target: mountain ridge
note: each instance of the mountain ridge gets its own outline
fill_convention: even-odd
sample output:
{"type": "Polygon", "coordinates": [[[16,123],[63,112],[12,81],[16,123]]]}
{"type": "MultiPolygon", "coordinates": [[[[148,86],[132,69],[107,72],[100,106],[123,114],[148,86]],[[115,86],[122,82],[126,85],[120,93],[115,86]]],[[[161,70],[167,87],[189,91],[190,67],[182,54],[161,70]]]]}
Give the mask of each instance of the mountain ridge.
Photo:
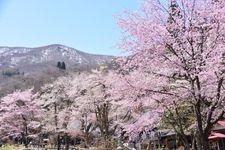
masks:
{"type": "Polygon", "coordinates": [[[19,66],[25,66],[37,64],[47,63],[51,63],[52,65],[57,63],[57,61],[63,61],[67,63],[67,65],[71,66],[79,64],[88,65],[98,65],[102,63],[108,62],[112,60],[113,56],[104,55],[98,54],[92,54],[81,51],[74,48],[59,44],[50,44],[52,45],[48,45],[39,47],[28,48],[30,47],[16,47],[0,46],[0,69],[7,67],[14,68],[19,67],[17,68],[22,68],[19,66]]]}
{"type": "Polygon", "coordinates": [[[73,46],[69,46],[62,44],[47,44],[49,45],[37,46],[34,47],[30,46],[32,47],[26,46],[0,46],[0,50],[2,48],[14,48],[12,49],[25,48],[34,49],[47,47],[60,46],[69,47],[67,48],[75,49],[77,51],[88,54],[93,55],[108,56],[116,57],[114,55],[110,55],[100,54],[93,53],[85,52],[81,50],[79,50],[75,48],[71,47],[73,46]]]}
{"type": "Polygon", "coordinates": [[[9,93],[17,89],[24,89],[29,87],[34,86],[38,88],[44,84],[50,82],[54,81],[57,77],[66,75],[70,72],[90,71],[91,69],[96,68],[102,65],[110,65],[115,56],[104,55],[98,54],[92,54],[81,51],[74,48],[59,44],[52,44],[38,47],[31,47],[33,48],[25,47],[20,47],[0,46],[0,97],[6,93],[9,93]],[[56,65],[60,62],[61,63],[65,63],[66,69],[62,69],[56,65]]]}

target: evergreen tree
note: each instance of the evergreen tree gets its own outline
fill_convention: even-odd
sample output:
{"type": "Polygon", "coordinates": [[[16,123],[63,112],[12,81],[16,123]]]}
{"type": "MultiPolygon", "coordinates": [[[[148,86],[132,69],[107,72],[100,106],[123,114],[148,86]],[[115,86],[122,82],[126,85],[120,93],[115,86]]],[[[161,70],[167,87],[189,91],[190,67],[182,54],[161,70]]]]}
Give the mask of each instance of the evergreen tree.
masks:
{"type": "Polygon", "coordinates": [[[61,68],[62,65],[60,61],[57,62],[57,67],[60,68],[61,68]]]}
{"type": "Polygon", "coordinates": [[[66,66],[64,60],[61,65],[61,69],[66,70],[66,66]]]}

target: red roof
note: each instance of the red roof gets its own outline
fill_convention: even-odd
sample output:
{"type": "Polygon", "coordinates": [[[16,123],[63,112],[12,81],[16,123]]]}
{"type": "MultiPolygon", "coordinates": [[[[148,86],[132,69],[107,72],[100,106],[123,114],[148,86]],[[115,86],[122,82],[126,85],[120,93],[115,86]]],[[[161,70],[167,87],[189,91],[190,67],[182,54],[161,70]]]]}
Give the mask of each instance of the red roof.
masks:
{"type": "Polygon", "coordinates": [[[216,123],[220,124],[220,125],[225,127],[225,121],[219,121],[216,123]]]}
{"type": "Polygon", "coordinates": [[[225,134],[220,133],[212,132],[210,136],[209,135],[208,139],[214,139],[225,138],[225,134]]]}

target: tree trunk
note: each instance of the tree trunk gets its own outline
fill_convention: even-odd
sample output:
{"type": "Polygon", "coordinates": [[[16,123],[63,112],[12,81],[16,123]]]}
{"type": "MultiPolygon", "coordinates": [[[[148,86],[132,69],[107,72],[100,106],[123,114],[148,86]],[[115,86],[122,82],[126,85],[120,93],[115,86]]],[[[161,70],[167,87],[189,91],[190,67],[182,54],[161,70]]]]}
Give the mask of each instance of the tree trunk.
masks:
{"type": "Polygon", "coordinates": [[[150,140],[147,147],[147,150],[153,150],[152,143],[152,141],[150,140]]]}
{"type": "Polygon", "coordinates": [[[57,138],[57,150],[60,150],[61,144],[60,135],[58,135],[57,138]]]}
{"type": "Polygon", "coordinates": [[[198,134],[196,137],[197,146],[197,150],[210,150],[209,145],[208,136],[203,134],[198,134]]]}
{"type": "Polygon", "coordinates": [[[202,139],[203,140],[202,144],[203,142],[203,150],[210,150],[208,141],[207,137],[202,139]]]}
{"type": "Polygon", "coordinates": [[[197,138],[199,138],[195,140],[199,141],[197,143],[197,149],[200,150],[209,150],[208,138],[208,134],[206,132],[203,128],[203,120],[201,112],[201,99],[199,100],[198,101],[195,106],[195,112],[197,124],[197,138]]]}
{"type": "Polygon", "coordinates": [[[24,144],[25,148],[28,148],[27,136],[23,133],[22,134],[22,143],[24,144]]]}
{"type": "Polygon", "coordinates": [[[182,141],[183,145],[185,150],[190,150],[190,147],[189,143],[185,137],[184,141],[182,141]]]}
{"type": "Polygon", "coordinates": [[[23,134],[22,132],[22,137],[25,148],[28,148],[28,138],[27,140],[28,135],[27,126],[25,126],[25,130],[23,134]]]}
{"type": "Polygon", "coordinates": [[[91,142],[91,138],[89,133],[87,132],[85,135],[85,145],[88,146],[89,146],[91,142]]]}
{"type": "Polygon", "coordinates": [[[65,141],[65,145],[66,143],[65,150],[69,150],[70,141],[70,137],[67,135],[66,134],[65,141]]]}
{"type": "Polygon", "coordinates": [[[29,148],[28,147],[27,137],[25,135],[23,139],[25,148],[29,148]]]}
{"type": "Polygon", "coordinates": [[[27,140],[28,135],[28,131],[26,118],[22,115],[23,121],[24,121],[23,124],[24,129],[22,133],[22,137],[25,148],[28,148],[28,140],[27,142],[28,138],[27,140]]]}
{"type": "Polygon", "coordinates": [[[184,150],[190,150],[190,146],[186,135],[183,133],[184,134],[180,133],[177,133],[178,139],[179,137],[179,141],[178,144],[180,142],[183,147],[184,145],[184,150]]]}
{"type": "Polygon", "coordinates": [[[203,140],[202,144],[203,142],[203,149],[205,150],[209,150],[210,149],[209,145],[208,136],[205,136],[201,139],[203,140]]]}
{"type": "Polygon", "coordinates": [[[192,145],[191,150],[195,149],[196,145],[195,143],[195,139],[193,137],[192,141],[192,145]]]}

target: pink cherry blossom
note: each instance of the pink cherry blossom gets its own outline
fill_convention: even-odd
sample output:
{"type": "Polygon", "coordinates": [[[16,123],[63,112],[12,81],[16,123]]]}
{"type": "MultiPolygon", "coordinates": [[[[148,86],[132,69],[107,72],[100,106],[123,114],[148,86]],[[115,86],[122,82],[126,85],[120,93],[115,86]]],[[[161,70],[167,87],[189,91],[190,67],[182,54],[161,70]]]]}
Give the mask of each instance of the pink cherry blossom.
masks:
{"type": "MultiPolygon", "coordinates": [[[[198,137],[202,143],[200,149],[208,149],[207,138],[210,133],[211,128],[218,120],[223,118],[224,112],[223,108],[225,99],[224,80],[225,75],[224,64],[224,59],[225,47],[224,43],[225,35],[225,1],[199,0],[179,0],[164,2],[157,0],[142,0],[143,4],[141,9],[135,12],[127,12],[124,16],[119,19],[118,23],[124,33],[123,40],[119,46],[132,55],[118,60],[119,67],[118,71],[121,75],[118,85],[118,90],[112,92],[125,99],[130,102],[128,106],[131,109],[144,104],[150,107],[149,111],[154,113],[155,109],[167,110],[164,108],[174,107],[174,103],[178,104],[182,102],[186,102],[192,105],[195,110],[197,127],[200,136],[198,137]],[[158,103],[158,107],[151,107],[153,103],[158,103]],[[149,101],[147,104],[145,100],[149,101]]],[[[148,127],[154,127],[156,119],[152,119],[152,124],[148,127]]],[[[144,123],[140,122],[140,124],[132,125],[139,127],[141,123],[145,127],[144,123]]]]}

